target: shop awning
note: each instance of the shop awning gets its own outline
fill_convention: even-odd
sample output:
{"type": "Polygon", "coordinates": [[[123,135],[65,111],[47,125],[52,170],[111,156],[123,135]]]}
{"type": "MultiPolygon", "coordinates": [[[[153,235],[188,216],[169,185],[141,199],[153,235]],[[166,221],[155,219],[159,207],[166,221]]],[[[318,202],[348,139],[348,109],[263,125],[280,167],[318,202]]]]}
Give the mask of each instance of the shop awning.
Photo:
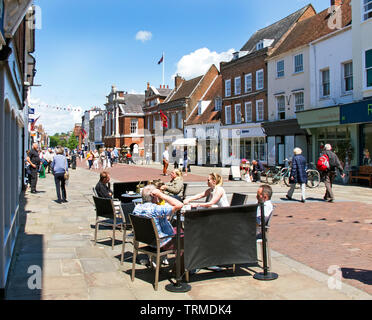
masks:
{"type": "Polygon", "coordinates": [[[301,129],[297,121],[297,119],[291,119],[287,120],[283,120],[271,122],[266,122],[261,124],[267,136],[276,136],[297,135],[306,135],[306,131],[303,129],[301,129]]]}
{"type": "Polygon", "coordinates": [[[174,146],[196,146],[196,138],[181,138],[183,139],[178,139],[171,144],[174,146]]]}

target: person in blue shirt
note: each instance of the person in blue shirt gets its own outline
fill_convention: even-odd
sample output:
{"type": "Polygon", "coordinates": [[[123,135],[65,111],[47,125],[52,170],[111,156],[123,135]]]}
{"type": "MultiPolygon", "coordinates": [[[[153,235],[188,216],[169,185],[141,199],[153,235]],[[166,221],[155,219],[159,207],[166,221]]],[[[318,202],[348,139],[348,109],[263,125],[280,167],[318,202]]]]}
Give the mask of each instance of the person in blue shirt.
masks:
{"type": "Polygon", "coordinates": [[[57,198],[58,198],[56,202],[61,204],[63,202],[68,202],[67,197],[65,185],[66,184],[64,174],[65,176],[65,172],[68,172],[68,163],[66,158],[64,155],[64,150],[61,148],[57,148],[56,151],[56,155],[53,160],[51,166],[54,177],[56,188],[57,198]],[[61,190],[62,192],[62,199],[61,196],[61,190]]]}

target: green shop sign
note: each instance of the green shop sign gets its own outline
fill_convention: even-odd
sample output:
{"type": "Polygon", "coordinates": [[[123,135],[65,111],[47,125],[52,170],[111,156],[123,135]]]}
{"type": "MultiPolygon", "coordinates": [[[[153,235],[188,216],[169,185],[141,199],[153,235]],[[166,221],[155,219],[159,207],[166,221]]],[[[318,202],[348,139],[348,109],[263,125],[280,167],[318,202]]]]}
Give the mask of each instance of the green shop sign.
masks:
{"type": "Polygon", "coordinates": [[[372,122],[372,100],[365,100],[367,101],[362,101],[341,106],[340,107],[340,123],[342,124],[359,123],[372,122]]]}

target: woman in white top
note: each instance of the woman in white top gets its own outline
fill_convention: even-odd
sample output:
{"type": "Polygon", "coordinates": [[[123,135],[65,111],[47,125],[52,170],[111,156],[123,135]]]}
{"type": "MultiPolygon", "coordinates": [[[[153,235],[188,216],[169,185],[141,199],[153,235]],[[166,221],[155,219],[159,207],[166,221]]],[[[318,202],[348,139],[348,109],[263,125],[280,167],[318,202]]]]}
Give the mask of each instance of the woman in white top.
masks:
{"type": "Polygon", "coordinates": [[[190,203],[191,207],[202,207],[206,208],[211,207],[228,207],[229,203],[227,199],[226,193],[222,186],[223,182],[222,178],[219,174],[211,173],[208,177],[208,184],[209,188],[204,192],[186,199],[184,200],[184,204],[187,205],[192,201],[197,200],[202,198],[206,198],[206,203],[190,203]]]}

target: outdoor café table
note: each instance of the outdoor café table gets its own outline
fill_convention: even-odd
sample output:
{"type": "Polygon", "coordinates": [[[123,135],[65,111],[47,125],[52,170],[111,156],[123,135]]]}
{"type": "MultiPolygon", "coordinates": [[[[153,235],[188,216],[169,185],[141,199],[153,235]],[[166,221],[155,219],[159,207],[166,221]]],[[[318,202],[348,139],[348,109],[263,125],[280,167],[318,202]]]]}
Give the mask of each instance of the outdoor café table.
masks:
{"type": "Polygon", "coordinates": [[[140,199],[142,198],[141,194],[137,193],[132,194],[126,193],[125,193],[121,195],[123,201],[121,202],[128,203],[129,203],[136,199],[140,199]]]}

